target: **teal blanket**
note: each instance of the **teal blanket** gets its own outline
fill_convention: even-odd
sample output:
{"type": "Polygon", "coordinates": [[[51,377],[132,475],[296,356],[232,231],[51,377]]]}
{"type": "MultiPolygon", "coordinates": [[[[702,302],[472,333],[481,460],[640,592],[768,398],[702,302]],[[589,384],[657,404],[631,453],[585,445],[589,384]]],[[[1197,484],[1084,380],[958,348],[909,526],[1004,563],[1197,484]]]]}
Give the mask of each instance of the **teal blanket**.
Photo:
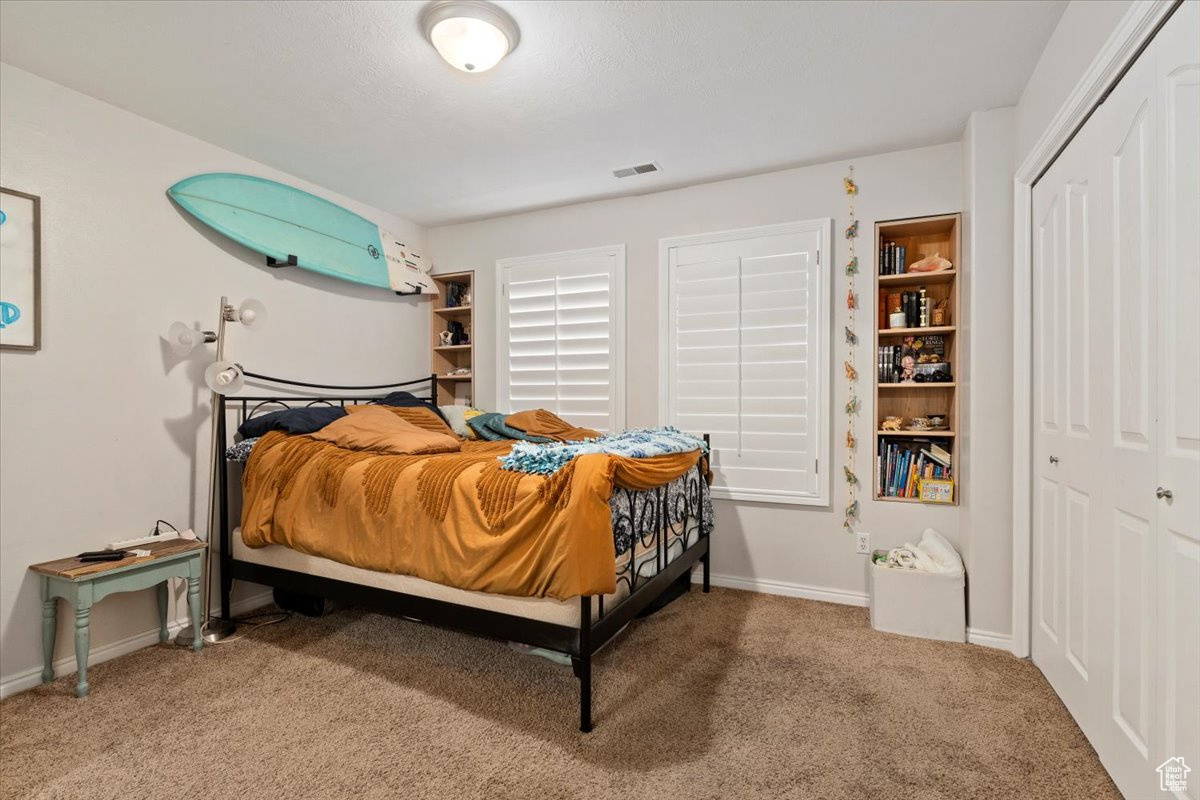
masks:
{"type": "Polygon", "coordinates": [[[554,474],[579,454],[602,453],[635,458],[648,458],[659,455],[689,452],[699,449],[706,454],[708,449],[703,440],[670,427],[631,430],[582,441],[545,444],[518,442],[509,454],[500,458],[502,469],[545,475],[554,474]]]}
{"type": "Polygon", "coordinates": [[[488,412],[466,420],[467,425],[482,439],[487,441],[510,440],[514,439],[529,442],[544,443],[554,441],[545,437],[531,436],[504,423],[507,415],[496,412],[488,412]]]}

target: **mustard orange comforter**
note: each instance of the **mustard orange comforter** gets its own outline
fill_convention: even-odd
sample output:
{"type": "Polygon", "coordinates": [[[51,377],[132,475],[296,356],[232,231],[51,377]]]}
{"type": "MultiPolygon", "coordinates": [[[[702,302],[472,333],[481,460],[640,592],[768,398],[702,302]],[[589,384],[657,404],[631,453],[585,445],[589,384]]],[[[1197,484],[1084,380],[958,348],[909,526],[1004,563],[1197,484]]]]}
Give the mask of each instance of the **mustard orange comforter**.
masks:
{"type": "Polygon", "coordinates": [[[609,501],[614,486],[643,490],[669,482],[697,465],[700,451],[635,460],[603,454],[581,455],[551,477],[501,470],[497,458],[510,450],[512,442],[464,442],[461,452],[437,455],[397,456],[347,450],[309,438],[271,431],[254,446],[243,476],[242,537],[247,546],[281,545],[365,569],[411,575],[458,588],[518,596],[566,598],[615,592],[615,558],[609,501]]]}

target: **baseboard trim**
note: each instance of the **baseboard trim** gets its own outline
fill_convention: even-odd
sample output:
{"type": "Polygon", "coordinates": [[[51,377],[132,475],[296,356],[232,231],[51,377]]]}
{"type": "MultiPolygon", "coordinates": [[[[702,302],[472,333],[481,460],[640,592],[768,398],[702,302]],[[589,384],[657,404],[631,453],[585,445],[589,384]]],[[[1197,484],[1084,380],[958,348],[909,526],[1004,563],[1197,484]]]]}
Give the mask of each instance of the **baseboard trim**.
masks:
{"type": "MultiPolygon", "coordinates": [[[[743,578],[716,574],[710,576],[710,583],[716,586],[776,595],[861,607],[869,607],[869,595],[837,589],[784,582],[743,578]]],[[[697,570],[692,577],[693,583],[702,582],[702,574],[697,570]]]]}
{"type": "MultiPolygon", "coordinates": [[[[837,589],[774,581],[711,574],[710,583],[715,586],[861,607],[869,607],[869,595],[837,589]]],[[[1012,636],[982,629],[968,628],[967,641],[972,644],[1012,652],[1012,636]]],[[[702,581],[702,573],[698,570],[693,573],[692,580],[694,584],[702,581]]]]}
{"type": "Polygon", "coordinates": [[[967,635],[967,639],[969,643],[985,647],[993,648],[1012,652],[1012,638],[1010,634],[1002,634],[990,631],[972,628],[968,628],[967,635]]]}
{"type": "MultiPolygon", "coordinates": [[[[159,631],[156,627],[119,640],[90,648],[88,666],[95,665],[159,643],[159,631]]],[[[0,679],[0,699],[30,689],[40,684],[42,667],[38,666],[0,679]]],[[[272,594],[269,590],[240,600],[231,604],[230,612],[234,615],[245,613],[272,602],[272,594]]],[[[56,678],[76,672],[75,655],[71,654],[55,660],[54,667],[56,678]]],[[[169,635],[173,637],[191,622],[185,618],[169,621],[168,626],[169,635]]]]}

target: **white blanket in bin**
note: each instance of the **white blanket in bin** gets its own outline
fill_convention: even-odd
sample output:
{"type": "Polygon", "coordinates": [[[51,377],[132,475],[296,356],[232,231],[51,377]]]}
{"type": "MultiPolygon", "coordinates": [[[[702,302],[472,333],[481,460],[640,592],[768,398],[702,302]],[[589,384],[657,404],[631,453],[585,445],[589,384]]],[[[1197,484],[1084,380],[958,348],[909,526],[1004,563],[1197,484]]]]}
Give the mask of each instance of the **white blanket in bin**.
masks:
{"type": "Polygon", "coordinates": [[[888,552],[887,561],[888,566],[935,573],[960,574],[965,570],[960,556],[950,542],[933,528],[926,528],[919,544],[915,545],[909,543],[888,552]]]}

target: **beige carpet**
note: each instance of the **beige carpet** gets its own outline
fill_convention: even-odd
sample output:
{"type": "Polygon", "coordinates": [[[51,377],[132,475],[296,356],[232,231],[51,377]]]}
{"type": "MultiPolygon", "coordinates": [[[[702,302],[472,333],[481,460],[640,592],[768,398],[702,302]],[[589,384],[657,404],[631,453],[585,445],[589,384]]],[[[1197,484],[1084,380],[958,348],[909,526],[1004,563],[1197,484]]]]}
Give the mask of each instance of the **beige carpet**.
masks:
{"type": "Polygon", "coordinates": [[[171,646],[155,647],[92,668],[90,697],[74,700],[71,676],[0,702],[0,794],[6,798],[489,798],[800,798],[1117,797],[1117,793],[1085,739],[1035,667],[1000,651],[875,633],[863,609],[726,590],[695,591],[631,629],[597,658],[594,733],[577,733],[577,684],[569,669],[514,652],[503,644],[352,609],[315,620],[299,617],[197,655],[171,646]]]}

